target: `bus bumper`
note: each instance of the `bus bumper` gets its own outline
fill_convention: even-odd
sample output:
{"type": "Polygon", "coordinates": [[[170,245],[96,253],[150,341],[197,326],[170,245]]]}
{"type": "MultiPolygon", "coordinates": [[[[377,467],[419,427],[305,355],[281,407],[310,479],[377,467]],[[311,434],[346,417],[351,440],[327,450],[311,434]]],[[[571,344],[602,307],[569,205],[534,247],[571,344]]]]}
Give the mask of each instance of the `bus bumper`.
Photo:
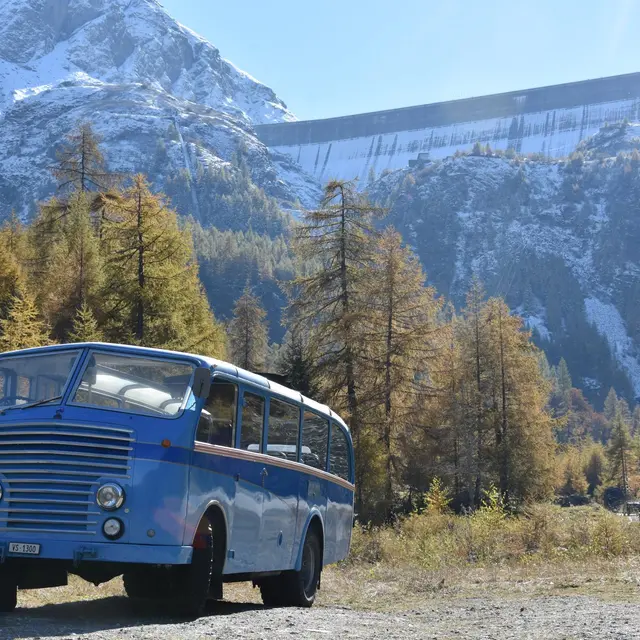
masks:
{"type": "Polygon", "coordinates": [[[189,546],[138,545],[123,543],[80,543],[76,541],[44,540],[38,542],[41,551],[36,555],[29,555],[9,552],[9,541],[0,541],[0,564],[7,560],[16,558],[36,560],[38,559],[65,560],[77,563],[88,561],[134,564],[151,564],[182,565],[190,563],[193,549],[189,546]]]}

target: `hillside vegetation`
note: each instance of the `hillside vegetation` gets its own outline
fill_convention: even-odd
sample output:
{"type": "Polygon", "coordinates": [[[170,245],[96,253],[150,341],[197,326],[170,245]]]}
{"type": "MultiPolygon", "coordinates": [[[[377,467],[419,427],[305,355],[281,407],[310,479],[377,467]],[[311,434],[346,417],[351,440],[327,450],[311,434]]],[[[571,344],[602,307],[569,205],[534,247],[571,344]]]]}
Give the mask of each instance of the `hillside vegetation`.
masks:
{"type": "Polygon", "coordinates": [[[611,507],[640,490],[640,410],[626,401],[624,388],[609,391],[600,414],[573,384],[569,367],[563,359],[553,366],[536,345],[522,318],[511,310],[502,296],[487,296],[482,282],[474,277],[458,310],[431,285],[416,254],[388,222],[387,211],[374,205],[352,183],[328,182],[321,206],[270,235],[250,230],[218,229],[179,218],[165,195],[153,193],[144,177],[110,174],[93,129],[85,124],[60,144],[53,174],[59,185],[59,197],[40,203],[38,216],[26,227],[14,216],[0,228],[0,351],[58,342],[103,340],[190,351],[230,359],[249,370],[280,372],[293,388],[331,404],[349,423],[356,448],[356,509],[361,523],[393,523],[424,508],[434,491],[457,512],[482,508],[487,495],[495,491],[506,513],[521,513],[532,503],[556,499],[568,504],[597,500],[611,507]],[[280,344],[269,341],[269,328],[282,337],[280,344]],[[211,313],[211,307],[227,322],[226,327],[211,313]]]}

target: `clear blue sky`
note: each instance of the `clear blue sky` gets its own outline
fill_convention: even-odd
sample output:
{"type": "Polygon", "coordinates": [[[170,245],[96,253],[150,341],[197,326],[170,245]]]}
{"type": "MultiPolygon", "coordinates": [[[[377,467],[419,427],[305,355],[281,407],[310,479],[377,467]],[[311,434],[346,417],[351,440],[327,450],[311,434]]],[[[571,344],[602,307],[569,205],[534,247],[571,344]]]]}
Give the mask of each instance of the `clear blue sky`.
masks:
{"type": "Polygon", "coordinates": [[[299,119],[311,119],[393,108],[612,75],[640,71],[640,0],[235,0],[160,0],[173,17],[211,41],[226,58],[275,90],[299,119]]]}

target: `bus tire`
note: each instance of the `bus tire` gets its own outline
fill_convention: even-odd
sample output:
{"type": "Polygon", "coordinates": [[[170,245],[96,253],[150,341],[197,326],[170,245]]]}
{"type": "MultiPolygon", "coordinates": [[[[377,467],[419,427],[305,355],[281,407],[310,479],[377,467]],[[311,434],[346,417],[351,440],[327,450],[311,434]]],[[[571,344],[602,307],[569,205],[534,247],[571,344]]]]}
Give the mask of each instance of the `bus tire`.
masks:
{"type": "Polygon", "coordinates": [[[3,574],[0,568],[0,614],[13,612],[17,605],[17,582],[11,575],[3,574]]]}
{"type": "Polygon", "coordinates": [[[314,529],[307,533],[302,552],[302,563],[300,571],[288,571],[283,573],[281,577],[282,591],[285,606],[300,607],[308,608],[312,606],[316,598],[322,565],[322,558],[320,538],[314,529]]]}
{"type": "Polygon", "coordinates": [[[282,575],[262,579],[258,584],[260,589],[262,602],[267,607],[277,607],[284,606],[285,602],[283,596],[283,586],[282,575]]]}
{"type": "Polygon", "coordinates": [[[211,582],[214,568],[214,553],[213,528],[210,519],[206,515],[198,526],[194,540],[191,564],[172,568],[175,572],[174,586],[174,608],[179,615],[186,617],[198,617],[204,612],[210,593],[211,582]]]}
{"type": "Polygon", "coordinates": [[[150,567],[137,571],[123,574],[123,582],[126,594],[130,599],[143,600],[156,600],[168,597],[170,593],[169,575],[166,569],[158,569],[154,567],[150,567]]]}

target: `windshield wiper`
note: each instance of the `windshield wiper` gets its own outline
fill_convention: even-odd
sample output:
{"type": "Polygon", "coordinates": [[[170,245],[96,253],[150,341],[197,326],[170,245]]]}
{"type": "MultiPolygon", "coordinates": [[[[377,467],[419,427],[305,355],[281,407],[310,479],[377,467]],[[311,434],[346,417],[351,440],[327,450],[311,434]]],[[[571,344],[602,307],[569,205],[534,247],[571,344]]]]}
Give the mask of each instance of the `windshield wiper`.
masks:
{"type": "Polygon", "coordinates": [[[49,398],[40,400],[35,402],[22,405],[13,405],[0,410],[0,415],[4,415],[8,410],[17,409],[23,410],[35,407],[51,402],[62,399],[64,397],[61,395],[49,398]]]}

